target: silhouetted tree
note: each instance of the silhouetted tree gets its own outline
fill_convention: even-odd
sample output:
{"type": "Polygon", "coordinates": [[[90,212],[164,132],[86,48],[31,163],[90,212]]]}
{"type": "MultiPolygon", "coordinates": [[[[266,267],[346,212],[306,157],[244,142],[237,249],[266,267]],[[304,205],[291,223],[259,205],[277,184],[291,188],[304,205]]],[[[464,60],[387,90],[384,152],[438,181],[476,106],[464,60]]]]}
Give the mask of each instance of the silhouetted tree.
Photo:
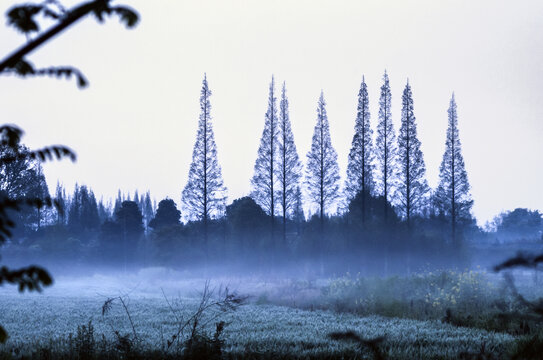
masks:
{"type": "Polygon", "coordinates": [[[148,190],[143,201],[142,212],[144,220],[144,224],[146,228],[149,226],[149,223],[154,216],[154,212],[150,194],[150,190],[149,192],[148,190]]]}
{"type": "Polygon", "coordinates": [[[273,237],[277,189],[275,186],[277,166],[278,133],[277,99],[275,93],[274,78],[273,76],[269,87],[268,108],[265,117],[264,129],[262,135],[254,167],[254,174],[251,181],[252,187],[251,197],[271,216],[271,233],[273,237]]]}
{"type": "Polygon", "coordinates": [[[198,129],[192,157],[192,161],[189,172],[188,181],[182,193],[182,201],[190,217],[203,221],[204,231],[204,242],[203,247],[207,255],[208,229],[208,222],[210,218],[215,217],[223,213],[225,208],[226,189],[223,183],[221,168],[218,162],[217,156],[217,152],[211,120],[211,106],[209,98],[211,95],[206,76],[204,75],[200,99],[200,115],[198,129]]]}
{"type": "Polygon", "coordinates": [[[249,196],[234,200],[226,209],[226,216],[230,231],[234,239],[238,240],[238,245],[240,250],[245,253],[250,249],[266,249],[265,237],[264,234],[266,230],[266,226],[269,221],[269,217],[261,207],[249,196]]]}
{"type": "MultiPolygon", "coordinates": [[[[58,204],[60,209],[65,209],[66,207],[67,202],[65,190],[63,186],[57,181],[56,189],[55,194],[55,200],[58,204]]],[[[64,225],[65,223],[65,215],[64,211],[57,211],[57,225],[64,225]]]]}
{"type": "Polygon", "coordinates": [[[543,215],[537,210],[531,210],[524,208],[517,208],[512,211],[507,212],[501,216],[501,220],[497,228],[497,231],[502,231],[522,233],[535,233],[540,230],[543,223],[542,218],[543,215]]]}
{"type": "MultiPolygon", "coordinates": [[[[373,132],[371,128],[370,121],[369,99],[368,95],[367,86],[363,77],[360,89],[358,95],[358,101],[357,112],[352,143],[348,158],[347,177],[344,192],[345,200],[349,203],[356,195],[360,191],[370,194],[374,193],[373,166],[373,151],[372,136],[373,132]]],[[[362,221],[365,221],[365,196],[362,200],[362,221]]]]}
{"type": "Polygon", "coordinates": [[[337,154],[331,143],[330,131],[323,92],[321,91],[317,109],[317,118],[312,141],[311,149],[307,156],[308,160],[306,170],[306,183],[310,200],[314,204],[318,205],[321,224],[323,224],[326,211],[330,209],[339,196],[339,169],[337,161],[337,154]]]}
{"type": "Polygon", "coordinates": [[[124,266],[126,271],[127,264],[130,258],[132,258],[140,238],[143,233],[143,217],[136,202],[126,200],[122,202],[121,206],[114,215],[115,219],[115,223],[120,233],[124,258],[124,266]]]}
{"type": "Polygon", "coordinates": [[[161,229],[159,228],[175,225],[179,225],[180,223],[181,212],[177,209],[177,205],[175,203],[172,199],[164,199],[159,202],[157,211],[155,216],[149,223],[149,227],[150,227],[156,230],[161,229]]]}
{"type": "Polygon", "coordinates": [[[439,184],[435,194],[437,200],[440,207],[440,211],[446,216],[450,218],[451,224],[451,237],[453,242],[457,242],[456,231],[459,220],[471,219],[471,209],[473,202],[471,197],[469,184],[462,154],[458,128],[457,107],[453,93],[448,111],[448,126],[446,136],[445,150],[440,168],[439,177],[439,184]]]}
{"type": "Polygon", "coordinates": [[[288,99],[286,95],[286,86],[284,82],[283,84],[280,105],[278,128],[278,157],[279,157],[277,173],[278,183],[279,187],[278,194],[282,211],[283,225],[283,247],[286,243],[286,224],[289,213],[292,213],[296,204],[296,191],[299,187],[299,183],[301,178],[301,171],[302,165],[298,155],[290,123],[288,99]]]}
{"type": "Polygon", "coordinates": [[[71,231],[78,235],[86,237],[89,235],[100,226],[100,220],[98,212],[98,206],[94,194],[83,184],[80,188],[76,183],[73,197],[70,206],[68,214],[68,225],[71,231]]]}
{"type": "Polygon", "coordinates": [[[114,215],[120,208],[123,201],[123,197],[122,196],[121,191],[122,190],[118,189],[117,197],[116,197],[114,205],[113,214],[114,215]]]}
{"type": "Polygon", "coordinates": [[[137,203],[139,208],[141,209],[139,210],[142,210],[141,203],[138,191],[136,188],[134,195],[133,201],[137,203]]]}
{"type": "Polygon", "coordinates": [[[98,204],[98,215],[100,223],[101,224],[111,217],[111,209],[110,207],[111,203],[107,204],[104,204],[103,199],[100,199],[99,203],[98,204]]]}
{"type": "Polygon", "coordinates": [[[417,128],[411,89],[408,81],[402,96],[401,125],[398,138],[398,172],[396,176],[398,180],[396,191],[396,204],[401,216],[406,219],[408,226],[411,226],[411,217],[416,214],[421,214],[425,205],[429,189],[425,175],[426,170],[422,152],[420,148],[421,144],[417,136],[417,128]]]}
{"type": "MultiPolygon", "coordinates": [[[[391,93],[388,75],[386,70],[383,77],[383,84],[381,87],[381,93],[379,103],[379,122],[377,128],[377,132],[375,152],[378,167],[377,176],[377,188],[378,194],[383,196],[387,201],[391,201],[394,180],[396,153],[396,147],[395,134],[392,120],[391,107],[391,93]]],[[[388,207],[385,207],[384,211],[385,221],[388,217],[388,207]]]]}

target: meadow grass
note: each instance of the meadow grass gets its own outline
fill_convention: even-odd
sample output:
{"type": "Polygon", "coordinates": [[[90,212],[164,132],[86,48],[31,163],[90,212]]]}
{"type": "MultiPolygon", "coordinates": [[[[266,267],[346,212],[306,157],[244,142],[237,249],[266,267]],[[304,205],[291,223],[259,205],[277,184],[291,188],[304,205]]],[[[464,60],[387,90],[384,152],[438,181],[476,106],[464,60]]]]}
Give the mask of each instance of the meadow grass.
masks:
{"type": "MultiPolygon", "coordinates": [[[[504,333],[497,333],[445,324],[438,320],[419,320],[392,318],[374,315],[362,316],[358,314],[325,310],[305,310],[253,302],[232,311],[213,310],[201,318],[202,333],[211,335],[217,322],[224,321],[226,325],[222,335],[222,358],[372,358],[367,349],[360,348],[356,343],[330,340],[330,332],[353,330],[365,338],[386,337],[381,347],[387,359],[457,359],[462,354],[478,353],[482,350],[496,358],[503,358],[514,345],[517,337],[504,333]]],[[[0,321],[9,332],[10,338],[6,344],[0,346],[1,359],[23,357],[36,359],[65,358],[83,358],[76,350],[82,346],[81,326],[91,323],[93,328],[94,348],[91,358],[127,358],[126,354],[120,354],[112,344],[118,344],[118,335],[129,336],[133,329],[122,306],[115,304],[106,315],[102,317],[102,306],[106,297],[97,295],[28,294],[21,295],[11,292],[3,292],[0,301],[2,311],[0,321]]],[[[190,317],[198,306],[199,299],[195,297],[168,296],[168,302],[162,296],[148,297],[138,295],[125,298],[139,341],[132,358],[174,358],[180,354],[178,346],[167,349],[167,342],[177,330],[181,321],[190,317]]]]}

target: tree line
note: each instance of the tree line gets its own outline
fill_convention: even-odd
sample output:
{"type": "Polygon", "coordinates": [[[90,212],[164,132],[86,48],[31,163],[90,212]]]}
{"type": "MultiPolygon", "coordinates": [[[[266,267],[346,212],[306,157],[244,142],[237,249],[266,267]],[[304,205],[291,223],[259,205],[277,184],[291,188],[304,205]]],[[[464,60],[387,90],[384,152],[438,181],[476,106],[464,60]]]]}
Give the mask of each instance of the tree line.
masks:
{"type": "MultiPolygon", "coordinates": [[[[190,222],[181,224],[181,213],[172,199],[165,199],[156,204],[150,193],[129,195],[119,192],[115,200],[97,200],[92,190],[85,185],[76,185],[71,197],[58,183],[54,199],[68,211],[55,213],[54,209],[41,213],[29,208],[27,218],[20,221],[18,244],[26,243],[41,249],[65,251],[80,249],[103,258],[110,253],[112,262],[121,260],[126,265],[136,260],[150,259],[152,253],[166,262],[174,260],[172,249],[182,247],[182,253],[206,262],[218,255],[251,253],[275,262],[310,254],[323,259],[324,254],[347,252],[351,249],[367,250],[372,248],[387,256],[396,250],[435,247],[459,248],[463,231],[475,225],[470,212],[472,204],[460,143],[454,94],[449,103],[445,150],[440,168],[440,181],[437,189],[430,189],[425,178],[425,164],[418,137],[411,87],[408,81],[402,95],[401,127],[397,135],[394,129],[391,112],[391,90],[388,75],[385,71],[380,92],[378,120],[375,139],[371,127],[368,88],[364,78],[361,83],[345,183],[341,188],[336,152],[332,146],[324,93],[319,94],[314,131],[304,171],[291,128],[286,84],[282,83],[281,90],[277,95],[274,76],[269,85],[268,106],[252,179],[250,196],[235,200],[227,206],[227,192],[218,160],[211,113],[211,91],[205,74],[200,95],[200,116],[187,182],[182,192],[180,207],[190,222]],[[304,213],[304,204],[316,205],[318,211],[307,219],[304,213]],[[334,206],[339,206],[340,211],[333,213],[334,206]]],[[[37,196],[48,196],[47,188],[40,165],[36,163],[17,164],[28,171],[1,169],[5,174],[10,173],[21,182],[41,191],[37,196]]],[[[0,189],[13,196],[18,181],[6,181],[0,189]]],[[[36,191],[27,186],[25,191],[36,191]]]]}
{"type": "MultiPolygon", "coordinates": [[[[428,186],[424,159],[417,133],[417,126],[411,87],[408,81],[402,94],[401,127],[396,136],[391,111],[391,90],[388,75],[385,71],[380,92],[377,132],[374,145],[370,117],[368,89],[364,77],[360,87],[354,131],[348,162],[346,181],[341,191],[337,154],[331,142],[330,129],[323,91],[318,100],[315,127],[305,169],[305,179],[302,179],[302,165],[295,143],[290,122],[286,83],[282,84],[280,95],[276,93],[274,76],[269,85],[268,107],[264,119],[264,125],[251,182],[251,196],[270,217],[270,234],[276,234],[275,223],[278,216],[282,222],[282,237],[278,237],[278,243],[286,239],[286,221],[293,217],[301,198],[318,207],[318,215],[322,222],[340,200],[344,210],[359,192],[366,194],[362,200],[362,222],[366,217],[366,196],[381,196],[392,205],[393,211],[410,226],[415,216],[426,216],[430,213],[441,214],[449,218],[451,225],[451,240],[455,242],[458,223],[473,219],[470,212],[473,203],[461,149],[456,102],[453,94],[449,105],[445,149],[439,172],[439,186],[433,190],[428,186]]],[[[224,212],[226,193],[218,160],[211,119],[210,92],[206,76],[204,77],[200,101],[201,113],[188,182],[183,192],[182,200],[184,208],[193,219],[201,219],[206,224],[209,218],[222,216],[224,212]]],[[[389,207],[384,207],[385,221],[389,216],[389,207]]]]}

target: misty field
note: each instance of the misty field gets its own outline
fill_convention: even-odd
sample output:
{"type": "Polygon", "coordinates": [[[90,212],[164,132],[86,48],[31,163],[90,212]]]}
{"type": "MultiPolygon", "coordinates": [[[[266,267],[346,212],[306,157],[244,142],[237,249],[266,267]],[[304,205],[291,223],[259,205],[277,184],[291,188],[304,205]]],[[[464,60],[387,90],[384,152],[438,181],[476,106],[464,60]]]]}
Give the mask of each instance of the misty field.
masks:
{"type": "MultiPolygon", "coordinates": [[[[427,309],[434,309],[435,313],[416,310],[412,300],[400,301],[396,288],[402,283],[412,288],[410,295],[417,296],[417,287],[408,281],[422,283],[422,278],[415,277],[398,280],[384,278],[383,283],[368,280],[339,278],[318,283],[295,281],[258,282],[254,279],[216,281],[210,284],[217,298],[220,285],[228,283],[233,288],[250,295],[246,303],[233,310],[210,306],[198,321],[197,333],[212,340],[218,322],[224,322],[224,329],[219,336],[223,356],[234,358],[273,358],[277,357],[300,358],[372,358],[370,350],[353,342],[331,340],[329,333],[352,330],[365,339],[385,337],[379,348],[386,358],[432,358],[446,359],[469,358],[482,352],[492,358],[502,358],[508,355],[522,336],[504,331],[489,331],[477,326],[465,327],[440,318],[437,298],[424,302],[427,309]],[[383,286],[390,301],[375,308],[370,307],[371,297],[378,297],[381,292],[374,286],[383,286]],[[366,302],[356,293],[361,288],[368,296],[366,302]],[[333,300],[341,294],[341,301],[333,300]],[[415,320],[423,317],[428,320],[415,320]],[[394,309],[395,313],[386,313],[394,309]]],[[[155,274],[141,274],[114,281],[111,277],[95,276],[79,280],[60,278],[56,285],[41,294],[18,294],[13,289],[5,288],[0,292],[1,322],[11,335],[9,341],[0,347],[3,358],[33,354],[33,358],[48,358],[52,357],[81,358],[77,353],[88,335],[89,323],[92,328],[93,345],[97,354],[121,351],[119,343],[123,338],[130,342],[133,351],[157,354],[148,356],[174,356],[181,353],[186,340],[193,333],[192,322],[180,332],[180,325],[188,321],[197,310],[205,280],[181,280],[176,277],[180,274],[160,275],[161,281],[150,281],[155,274]],[[104,313],[104,302],[115,297],[104,313]]],[[[451,301],[462,306],[467,288],[458,288],[456,283],[449,281],[457,297],[456,301],[445,293],[440,301],[451,301]]],[[[469,287],[470,281],[478,290],[489,291],[481,282],[474,282],[475,275],[468,272],[454,277],[454,281],[467,277],[460,286],[469,287]]],[[[430,285],[439,277],[424,275],[430,285]]],[[[471,301],[483,293],[472,293],[471,301]]],[[[479,299],[483,306],[491,299],[479,299]]],[[[453,308],[453,315],[458,313],[459,308],[453,308]]],[[[482,313],[477,307],[473,311],[482,313]]]]}

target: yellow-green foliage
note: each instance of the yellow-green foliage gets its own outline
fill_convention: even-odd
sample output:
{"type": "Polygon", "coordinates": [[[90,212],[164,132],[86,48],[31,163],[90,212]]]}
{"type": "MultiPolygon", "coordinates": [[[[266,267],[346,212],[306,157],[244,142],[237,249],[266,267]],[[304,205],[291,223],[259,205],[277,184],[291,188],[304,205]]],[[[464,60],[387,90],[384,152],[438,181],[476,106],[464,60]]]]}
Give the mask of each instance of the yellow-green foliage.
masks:
{"type": "Polygon", "coordinates": [[[416,318],[436,318],[444,316],[448,308],[454,313],[461,312],[468,312],[476,314],[489,309],[494,301],[498,300],[500,295],[495,285],[490,282],[486,273],[469,270],[461,271],[445,270],[420,273],[406,277],[396,276],[385,278],[354,276],[347,274],[342,277],[331,280],[328,286],[323,289],[324,306],[331,307],[341,311],[351,311],[363,314],[377,314],[387,316],[409,317],[416,318]]]}

